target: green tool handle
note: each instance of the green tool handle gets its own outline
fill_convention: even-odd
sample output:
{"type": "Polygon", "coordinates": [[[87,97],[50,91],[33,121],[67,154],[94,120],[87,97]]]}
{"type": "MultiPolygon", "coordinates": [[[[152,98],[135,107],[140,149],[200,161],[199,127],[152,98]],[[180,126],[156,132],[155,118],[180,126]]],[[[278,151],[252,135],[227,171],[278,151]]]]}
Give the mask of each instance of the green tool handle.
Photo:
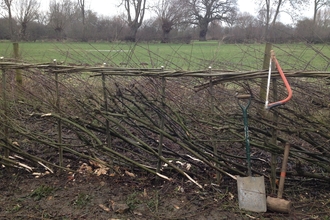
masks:
{"type": "Polygon", "coordinates": [[[243,109],[244,126],[245,139],[246,147],[246,152],[248,168],[248,176],[252,176],[251,168],[251,164],[250,149],[249,131],[248,126],[248,119],[247,108],[245,109],[243,109]]]}
{"type": "Polygon", "coordinates": [[[251,167],[250,147],[249,133],[248,124],[248,113],[247,111],[251,103],[251,95],[247,94],[243,94],[245,95],[239,95],[237,96],[238,102],[239,105],[242,110],[243,114],[244,124],[245,142],[246,146],[246,152],[248,172],[248,176],[252,176],[251,167]],[[240,99],[247,99],[249,100],[244,102],[248,102],[244,106],[241,101],[240,103],[240,99]]]}

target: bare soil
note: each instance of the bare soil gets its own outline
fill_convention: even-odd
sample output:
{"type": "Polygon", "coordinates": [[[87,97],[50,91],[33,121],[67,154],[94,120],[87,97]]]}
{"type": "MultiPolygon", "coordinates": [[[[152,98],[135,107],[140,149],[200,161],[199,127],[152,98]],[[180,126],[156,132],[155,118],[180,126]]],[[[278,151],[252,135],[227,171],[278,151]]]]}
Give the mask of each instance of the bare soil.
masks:
{"type": "Polygon", "coordinates": [[[134,177],[130,173],[120,170],[121,175],[98,175],[80,169],[75,173],[70,173],[63,171],[59,173],[36,177],[26,171],[2,168],[0,172],[0,193],[0,219],[125,219],[206,219],[210,220],[227,219],[330,219],[330,192],[328,184],[312,180],[298,181],[291,179],[286,183],[286,198],[293,202],[293,211],[289,214],[274,213],[269,211],[265,213],[255,213],[243,211],[238,209],[236,182],[224,176],[220,185],[203,183],[204,189],[200,189],[190,182],[177,176],[172,182],[161,180],[157,180],[149,174],[143,173],[136,173],[134,177]]]}

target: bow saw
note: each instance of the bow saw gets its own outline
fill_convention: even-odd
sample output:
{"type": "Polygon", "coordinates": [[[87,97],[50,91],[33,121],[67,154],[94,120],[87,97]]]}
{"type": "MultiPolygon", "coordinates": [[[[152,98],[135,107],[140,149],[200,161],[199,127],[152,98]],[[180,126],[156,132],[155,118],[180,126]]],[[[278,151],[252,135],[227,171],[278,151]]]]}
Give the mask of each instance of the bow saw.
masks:
{"type": "Polygon", "coordinates": [[[273,50],[271,50],[271,56],[270,60],[268,76],[267,87],[266,96],[265,107],[266,109],[270,109],[277,106],[282,105],[289,101],[292,97],[292,91],[290,86],[277,59],[273,50]],[[270,103],[269,102],[269,98],[270,84],[272,69],[272,63],[274,62],[279,73],[284,83],[288,93],[288,95],[285,99],[278,101],[270,103]]]}

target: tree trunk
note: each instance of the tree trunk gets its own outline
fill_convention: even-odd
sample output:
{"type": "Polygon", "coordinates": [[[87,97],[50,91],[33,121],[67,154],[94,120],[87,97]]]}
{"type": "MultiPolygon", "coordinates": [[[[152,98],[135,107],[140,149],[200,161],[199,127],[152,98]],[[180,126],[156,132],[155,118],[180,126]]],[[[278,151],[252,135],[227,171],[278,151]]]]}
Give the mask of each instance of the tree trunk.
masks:
{"type": "Polygon", "coordinates": [[[170,41],[169,33],[171,32],[168,31],[163,31],[162,35],[162,39],[161,43],[169,43],[170,41]]]}
{"type": "Polygon", "coordinates": [[[162,39],[161,43],[169,43],[170,41],[169,36],[171,29],[172,31],[173,22],[167,19],[162,19],[162,31],[163,31],[162,35],[162,39]]]}
{"type": "Polygon", "coordinates": [[[280,12],[280,8],[282,4],[282,0],[279,0],[278,3],[275,13],[272,23],[273,28],[274,27],[279,13],[280,12]]]}
{"type": "Polygon", "coordinates": [[[208,24],[210,24],[206,21],[201,21],[200,24],[199,40],[200,41],[206,41],[206,37],[208,29],[208,24]]]}
{"type": "Polygon", "coordinates": [[[56,29],[55,27],[55,31],[57,40],[58,41],[62,40],[62,33],[63,29],[59,27],[57,27],[56,29]]]}
{"type": "Polygon", "coordinates": [[[84,4],[82,8],[81,7],[82,13],[82,18],[83,32],[82,40],[83,42],[87,42],[88,40],[86,36],[86,31],[85,16],[85,11],[84,4]]]}
{"type": "Polygon", "coordinates": [[[13,25],[13,21],[12,16],[11,9],[9,6],[8,9],[9,22],[10,36],[11,40],[13,40],[14,36],[13,25]]]}
{"type": "Polygon", "coordinates": [[[27,23],[26,22],[22,22],[21,27],[21,40],[25,40],[24,41],[26,40],[26,35],[27,23]]]}
{"type": "Polygon", "coordinates": [[[126,36],[125,40],[131,42],[136,42],[136,37],[138,29],[139,28],[135,26],[137,25],[132,25],[131,24],[130,29],[128,36],[126,36]]]}
{"type": "Polygon", "coordinates": [[[199,37],[199,41],[206,41],[206,38],[207,30],[200,30],[199,37]]]}

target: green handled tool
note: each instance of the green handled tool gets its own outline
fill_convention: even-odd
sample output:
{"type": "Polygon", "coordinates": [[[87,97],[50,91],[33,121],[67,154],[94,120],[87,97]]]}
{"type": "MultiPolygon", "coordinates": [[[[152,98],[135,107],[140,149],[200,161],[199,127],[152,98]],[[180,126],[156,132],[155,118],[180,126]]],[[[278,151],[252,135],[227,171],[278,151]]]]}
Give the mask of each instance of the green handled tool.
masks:
{"type": "Polygon", "coordinates": [[[239,95],[237,96],[237,100],[238,104],[242,110],[243,114],[244,124],[245,142],[246,148],[246,152],[248,168],[248,175],[251,176],[252,176],[251,170],[251,166],[250,147],[249,133],[248,124],[248,109],[251,103],[251,95],[247,94],[245,96],[245,94],[243,95],[239,95]],[[241,99],[247,99],[246,103],[244,104],[242,103],[241,99]]]}
{"type": "Polygon", "coordinates": [[[245,139],[246,149],[247,165],[248,169],[248,177],[237,177],[238,198],[239,202],[239,208],[242,209],[255,212],[266,212],[267,209],[266,204],[266,194],[265,189],[264,176],[252,177],[251,167],[250,146],[249,134],[248,123],[248,109],[251,103],[251,94],[245,94],[243,95],[237,95],[236,97],[239,105],[243,112],[244,126],[245,139]]]}

